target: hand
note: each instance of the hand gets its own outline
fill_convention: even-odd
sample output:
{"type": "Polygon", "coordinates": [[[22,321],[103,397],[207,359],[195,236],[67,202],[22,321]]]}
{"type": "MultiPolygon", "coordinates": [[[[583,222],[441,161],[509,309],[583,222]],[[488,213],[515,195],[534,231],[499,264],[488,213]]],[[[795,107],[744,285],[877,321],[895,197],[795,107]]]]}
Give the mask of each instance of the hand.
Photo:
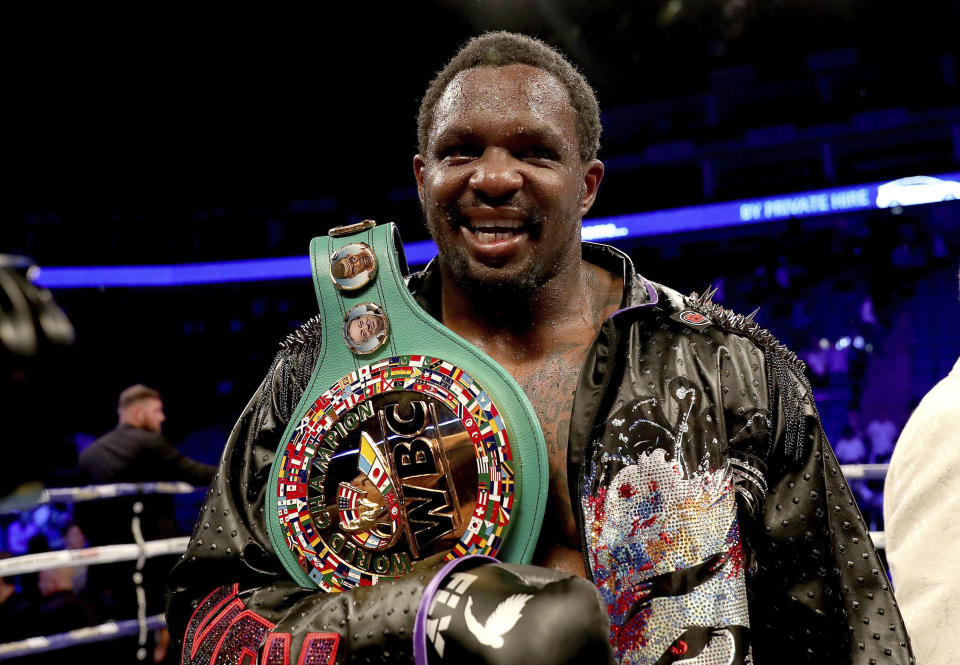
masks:
{"type": "Polygon", "coordinates": [[[158,664],[162,662],[165,658],[170,645],[170,635],[167,628],[162,628],[154,631],[154,637],[155,643],[153,653],[153,662],[158,664]]]}

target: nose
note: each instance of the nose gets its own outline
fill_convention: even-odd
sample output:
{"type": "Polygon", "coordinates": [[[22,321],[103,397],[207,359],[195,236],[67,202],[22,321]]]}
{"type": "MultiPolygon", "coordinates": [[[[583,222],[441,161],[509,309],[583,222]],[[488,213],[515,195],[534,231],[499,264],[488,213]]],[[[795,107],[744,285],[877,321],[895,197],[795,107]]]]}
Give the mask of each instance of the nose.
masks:
{"type": "Polygon", "coordinates": [[[470,186],[481,198],[494,199],[508,199],[523,186],[523,177],[519,169],[520,162],[507,150],[499,147],[488,147],[475,163],[476,167],[469,181],[470,186]]]}

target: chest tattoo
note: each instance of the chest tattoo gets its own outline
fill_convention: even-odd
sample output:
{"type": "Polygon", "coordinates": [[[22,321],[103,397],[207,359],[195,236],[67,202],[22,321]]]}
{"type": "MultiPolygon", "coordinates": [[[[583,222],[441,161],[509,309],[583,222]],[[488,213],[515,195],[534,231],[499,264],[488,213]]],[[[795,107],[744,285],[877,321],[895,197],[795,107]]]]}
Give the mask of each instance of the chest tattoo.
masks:
{"type": "Polygon", "coordinates": [[[549,483],[549,496],[541,540],[546,540],[576,548],[581,547],[568,489],[567,448],[573,399],[581,368],[589,342],[559,342],[537,368],[525,368],[517,373],[516,377],[530,400],[539,419],[545,439],[550,466],[549,483]]]}

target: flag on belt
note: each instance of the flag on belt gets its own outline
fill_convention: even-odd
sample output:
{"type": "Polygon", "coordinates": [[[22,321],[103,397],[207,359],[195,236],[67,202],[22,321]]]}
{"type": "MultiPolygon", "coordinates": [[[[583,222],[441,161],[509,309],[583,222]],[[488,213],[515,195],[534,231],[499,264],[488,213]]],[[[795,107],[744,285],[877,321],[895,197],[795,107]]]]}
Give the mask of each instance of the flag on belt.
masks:
{"type": "Polygon", "coordinates": [[[368,477],[382,494],[386,495],[393,487],[388,471],[389,467],[380,448],[366,432],[361,432],[361,441],[358,459],[358,469],[368,477]]]}

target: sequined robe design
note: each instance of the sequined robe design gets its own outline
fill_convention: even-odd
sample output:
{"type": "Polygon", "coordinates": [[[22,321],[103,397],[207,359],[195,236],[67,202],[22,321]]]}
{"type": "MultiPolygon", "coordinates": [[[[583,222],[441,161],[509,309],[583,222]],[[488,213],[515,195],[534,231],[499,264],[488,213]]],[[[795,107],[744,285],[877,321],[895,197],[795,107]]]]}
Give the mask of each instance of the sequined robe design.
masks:
{"type": "MultiPolygon", "coordinates": [[[[595,581],[608,605],[612,631],[611,640],[621,663],[657,663],[665,656],[692,662],[715,663],[743,663],[749,652],[745,642],[749,625],[741,542],[737,518],[734,479],[720,451],[717,431],[690,426],[699,395],[680,378],[672,380],[669,404],[680,414],[676,427],[664,427],[660,398],[653,397],[622,407],[611,421],[618,443],[616,454],[603,453],[587,472],[583,489],[591,567],[595,581]]],[[[709,414],[702,414],[698,425],[716,422],[709,414]]]]}
{"type": "MultiPolygon", "coordinates": [[[[913,663],[908,639],[885,573],[821,427],[801,363],[748,317],[736,316],[704,297],[687,297],[636,275],[629,257],[609,246],[583,243],[584,259],[624,277],[623,308],[605,321],[585,361],[571,414],[568,460],[569,491],[580,528],[586,569],[608,605],[613,646],[622,663],[794,663],[888,665],[913,663]]],[[[192,613],[216,588],[236,584],[257,597],[257,611],[272,623],[293,616],[283,628],[299,646],[311,634],[310,593],[289,583],[265,532],[264,493],[276,443],[308,381],[318,355],[320,326],[311,321],[285,342],[267,376],[235,426],[188,549],[168,581],[168,622],[173,640],[181,641],[192,613]]],[[[407,283],[421,307],[440,318],[440,273],[434,263],[407,283]]]]}

